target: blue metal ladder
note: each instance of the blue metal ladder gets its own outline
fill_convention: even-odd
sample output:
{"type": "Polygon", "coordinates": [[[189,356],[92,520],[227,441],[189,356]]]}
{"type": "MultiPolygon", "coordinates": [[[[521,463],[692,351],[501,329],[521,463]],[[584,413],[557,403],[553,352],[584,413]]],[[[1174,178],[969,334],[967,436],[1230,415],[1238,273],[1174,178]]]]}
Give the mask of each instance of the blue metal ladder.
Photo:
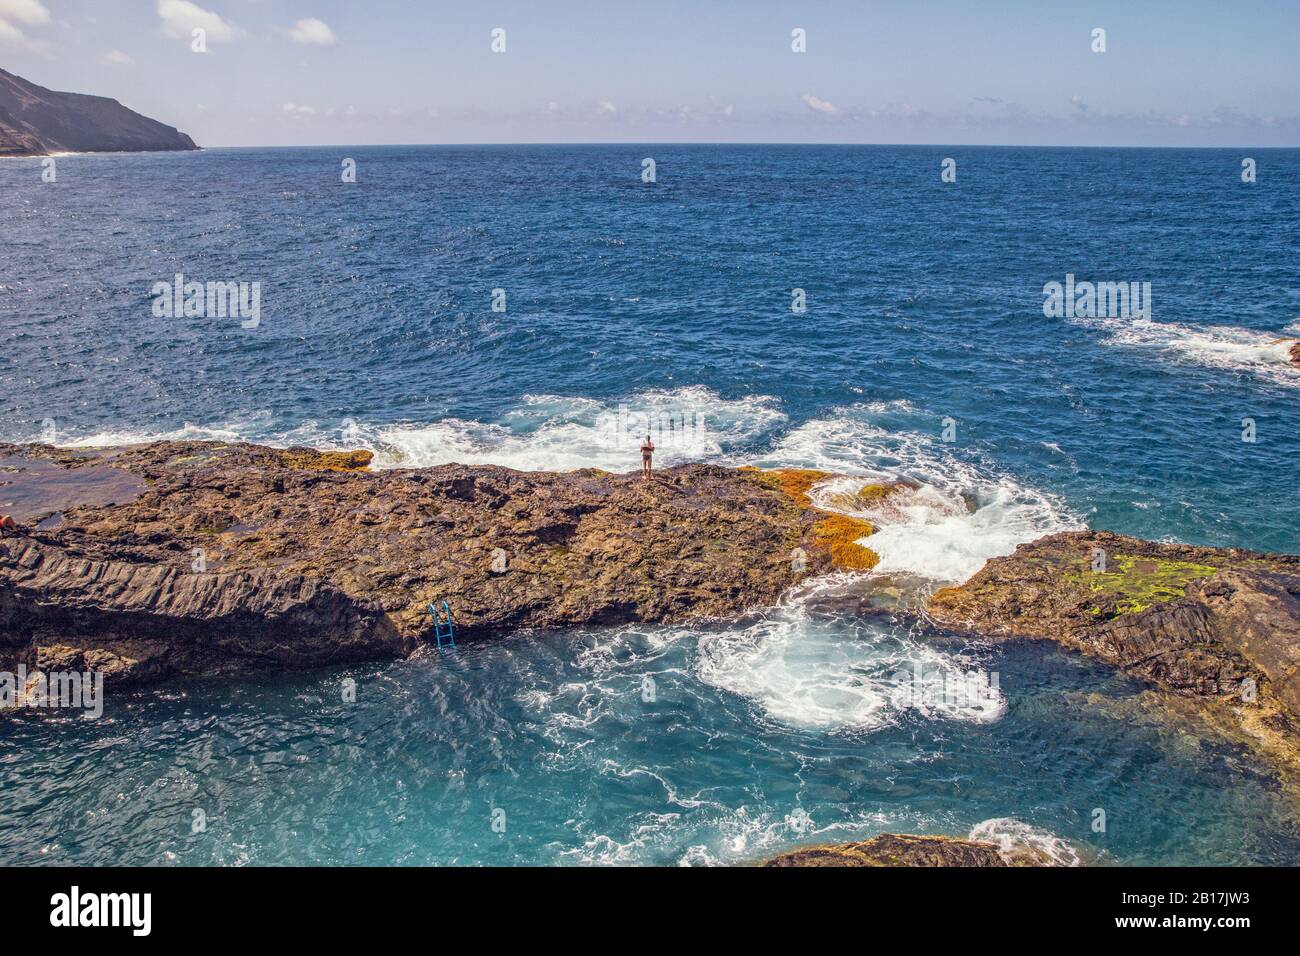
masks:
{"type": "Polygon", "coordinates": [[[441,603],[434,602],[429,604],[428,609],[434,615],[435,635],[438,649],[442,649],[444,645],[444,639],[451,648],[455,649],[454,632],[451,609],[448,601],[444,599],[441,603]]]}

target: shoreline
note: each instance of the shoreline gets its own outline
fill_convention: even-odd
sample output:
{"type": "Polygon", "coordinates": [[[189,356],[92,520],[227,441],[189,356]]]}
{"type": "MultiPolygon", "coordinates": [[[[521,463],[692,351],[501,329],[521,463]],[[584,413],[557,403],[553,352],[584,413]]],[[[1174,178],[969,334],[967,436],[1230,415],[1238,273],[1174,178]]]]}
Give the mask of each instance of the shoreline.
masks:
{"type": "Polygon", "coordinates": [[[40,158],[59,158],[75,156],[112,155],[134,155],[168,153],[191,153],[205,151],[204,147],[196,146],[192,148],[142,149],[131,150],[117,149],[43,152],[9,153],[0,155],[0,160],[12,159],[14,160],[40,158]]]}
{"type": "MultiPolygon", "coordinates": [[[[408,656],[436,636],[428,606],[447,599],[454,611],[457,640],[473,641],[522,630],[637,623],[734,621],[776,604],[792,587],[833,571],[870,572],[878,559],[870,549],[871,523],[842,513],[908,490],[906,483],[866,483],[844,500],[811,491],[842,476],[809,469],[766,470],[693,464],[658,470],[652,480],[602,471],[522,472],[494,465],[369,470],[372,453],[204,441],[164,441],[105,449],[0,444],[0,487],[27,529],[0,537],[0,604],[7,627],[0,665],[25,664],[31,672],[84,668],[132,685],[180,677],[222,678],[408,656]]],[[[1151,542],[1085,529],[1051,534],[994,559],[964,583],[873,606],[867,588],[863,611],[899,613],[943,632],[986,640],[1047,639],[1111,665],[1167,694],[1190,699],[1292,777],[1300,772],[1300,556],[1151,542]]]]}

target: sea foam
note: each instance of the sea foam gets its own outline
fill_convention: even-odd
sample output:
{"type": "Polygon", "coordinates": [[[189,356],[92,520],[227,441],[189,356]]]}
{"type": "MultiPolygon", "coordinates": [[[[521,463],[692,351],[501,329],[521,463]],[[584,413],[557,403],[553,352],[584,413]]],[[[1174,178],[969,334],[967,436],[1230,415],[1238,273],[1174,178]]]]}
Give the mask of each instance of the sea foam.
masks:
{"type": "Polygon", "coordinates": [[[808,421],[782,438],[773,451],[755,463],[765,466],[808,466],[847,476],[814,489],[811,496],[817,506],[869,520],[878,530],[860,541],[881,557],[873,573],[905,572],[942,582],[959,582],[976,572],[990,558],[1011,553],[1017,545],[1051,533],[1082,527],[1082,521],[1059,499],[1001,472],[995,464],[969,456],[960,444],[942,442],[937,418],[932,433],[921,432],[922,416],[910,407],[874,405],[843,407],[829,416],[808,421]],[[844,505],[848,495],[866,484],[899,481],[912,485],[873,507],[856,508],[844,505]],[[905,413],[912,427],[886,428],[878,421],[905,413]]]}
{"type": "MultiPolygon", "coordinates": [[[[1226,371],[1245,372],[1278,384],[1300,387],[1300,370],[1290,361],[1289,352],[1296,339],[1234,326],[1201,326],[1145,320],[1103,319],[1075,319],[1076,323],[1100,329],[1108,336],[1101,341],[1107,345],[1154,349],[1173,360],[1226,371]]],[[[1285,330],[1294,336],[1298,325],[1294,323],[1285,330]]]]}

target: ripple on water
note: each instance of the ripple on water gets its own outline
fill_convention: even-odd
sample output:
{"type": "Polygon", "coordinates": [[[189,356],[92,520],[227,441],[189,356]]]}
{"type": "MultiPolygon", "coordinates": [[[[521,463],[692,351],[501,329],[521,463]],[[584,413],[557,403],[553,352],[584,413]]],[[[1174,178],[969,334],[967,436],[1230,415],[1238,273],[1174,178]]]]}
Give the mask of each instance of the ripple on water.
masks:
{"type": "Polygon", "coordinates": [[[22,760],[0,760],[0,849],[14,862],[104,863],[715,864],[753,861],[800,844],[863,839],[881,831],[967,834],[979,823],[1007,818],[1060,840],[1093,861],[1129,863],[1279,863],[1297,858],[1300,836],[1269,774],[1229,744],[1185,747],[1160,728],[1111,710],[1137,690],[1113,673],[1046,644],[930,649],[885,624],[821,620],[810,610],[797,640],[780,647],[782,629],[645,627],[517,637],[389,663],[258,682],[194,683],[109,696],[107,715],[99,722],[27,714],[6,716],[8,741],[22,760]],[[872,667],[879,656],[944,654],[943,667],[998,673],[1001,711],[993,720],[910,705],[872,667]],[[1107,809],[1107,833],[1092,832],[1092,809],[1107,809]],[[342,699],[347,678],[356,681],[356,703],[342,699]],[[193,833],[194,810],[203,810],[207,829],[193,833]],[[505,831],[493,831],[494,811],[502,811],[505,831]]]}

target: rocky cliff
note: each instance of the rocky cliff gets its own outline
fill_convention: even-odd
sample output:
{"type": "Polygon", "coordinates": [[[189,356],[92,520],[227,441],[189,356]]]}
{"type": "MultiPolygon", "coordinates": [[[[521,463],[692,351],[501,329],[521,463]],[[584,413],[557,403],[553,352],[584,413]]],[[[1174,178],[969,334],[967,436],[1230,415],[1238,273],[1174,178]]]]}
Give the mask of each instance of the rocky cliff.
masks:
{"type": "Polygon", "coordinates": [[[50,91],[0,68],[0,156],[31,156],[66,151],[154,151],[193,150],[198,148],[190,137],[169,126],[141,115],[106,97],[50,91]]]}

